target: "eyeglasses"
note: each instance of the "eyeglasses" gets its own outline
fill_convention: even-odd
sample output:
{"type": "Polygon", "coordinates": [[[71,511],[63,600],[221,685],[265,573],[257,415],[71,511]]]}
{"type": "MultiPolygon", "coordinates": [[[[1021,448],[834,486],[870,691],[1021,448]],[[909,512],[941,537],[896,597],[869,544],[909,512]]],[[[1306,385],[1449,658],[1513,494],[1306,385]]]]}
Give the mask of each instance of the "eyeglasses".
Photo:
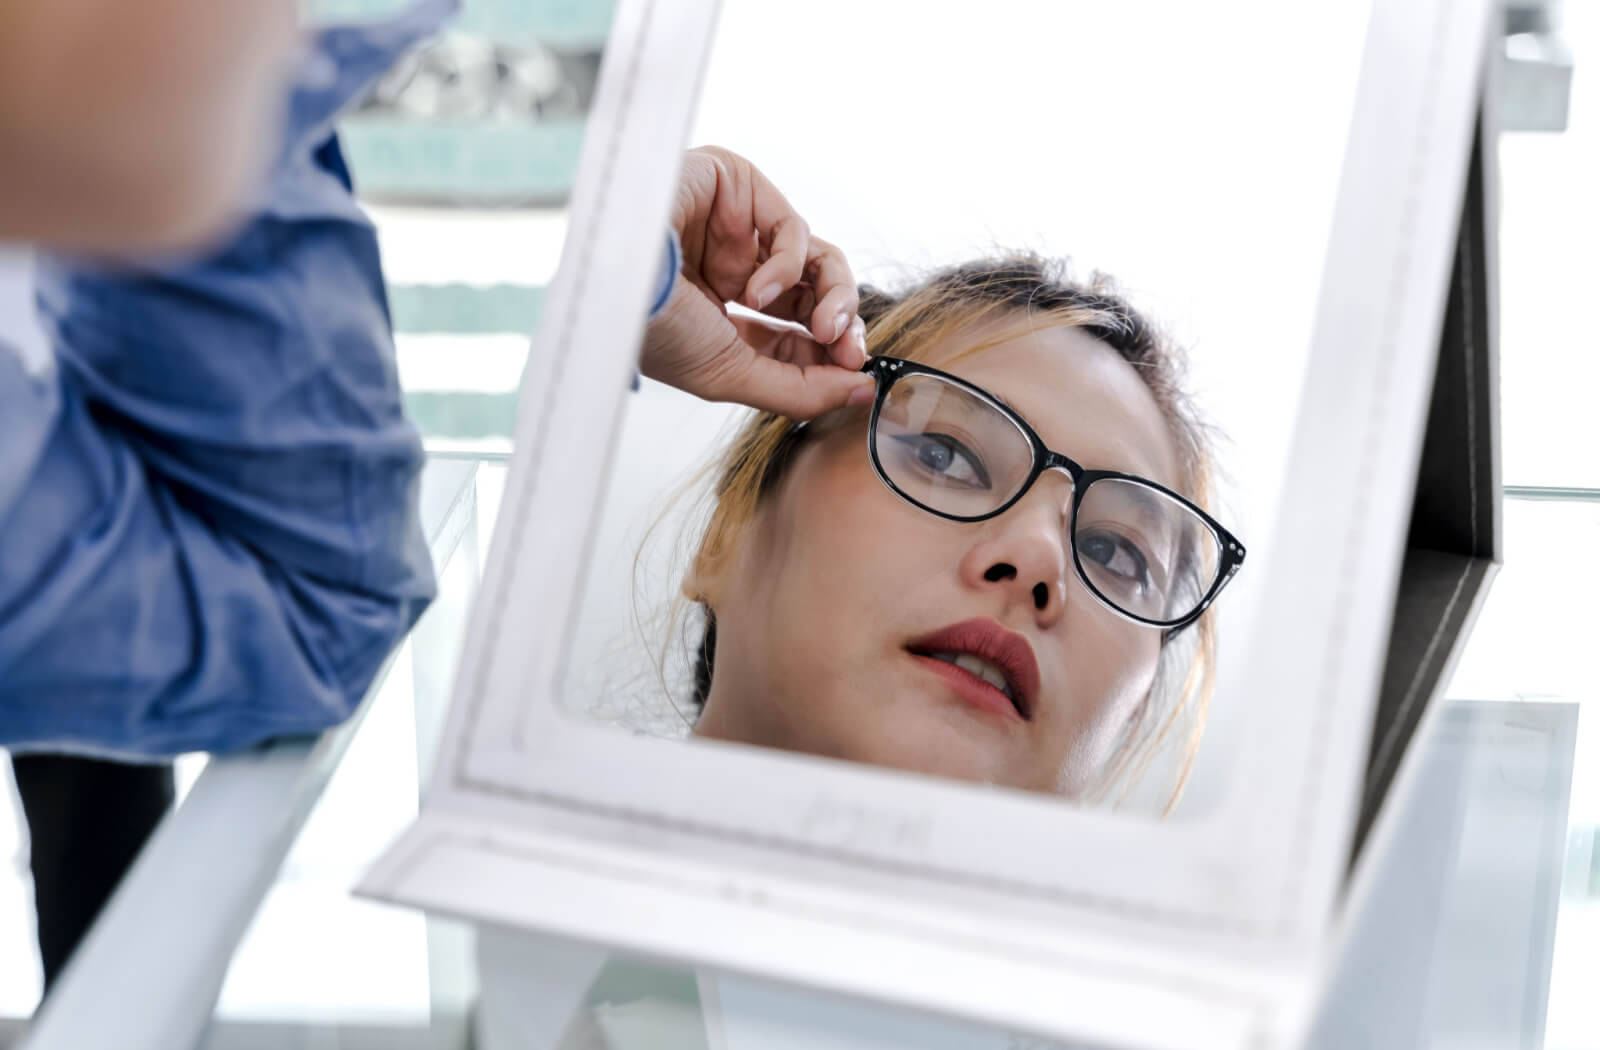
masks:
{"type": "Polygon", "coordinates": [[[869,429],[869,451],[875,472],[891,491],[922,510],[955,522],[977,522],[997,517],[1019,501],[1045,472],[1059,469],[1071,478],[1073,498],[1067,527],[1073,563],[1079,579],[1100,602],[1128,620],[1166,630],[1168,636],[1197,620],[1241,566],[1246,552],[1240,541],[1186,498],[1150,480],[1117,471],[1089,470],[1047,446],[1023,418],[990,393],[955,376],[913,361],[881,356],[870,359],[861,369],[878,380],[869,429]]]}

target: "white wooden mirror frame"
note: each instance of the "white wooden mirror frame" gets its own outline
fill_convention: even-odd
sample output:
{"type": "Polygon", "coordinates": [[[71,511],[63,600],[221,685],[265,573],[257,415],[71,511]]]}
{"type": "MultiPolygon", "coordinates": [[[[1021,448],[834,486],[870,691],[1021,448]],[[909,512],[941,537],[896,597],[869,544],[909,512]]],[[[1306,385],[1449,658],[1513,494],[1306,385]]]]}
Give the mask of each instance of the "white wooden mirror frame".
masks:
{"type": "Polygon", "coordinates": [[[1191,1049],[1279,1044],[1304,1026],[1340,902],[1404,539],[1494,5],[1490,0],[1388,0],[1373,5],[1286,484],[1267,557],[1250,565],[1265,581],[1253,637],[1230,639],[1255,654],[1217,684],[1249,724],[1225,798],[1206,813],[1160,822],[785,753],[642,737],[579,722],[559,709],[557,691],[602,497],[672,193],[715,23],[717,0],[620,0],[585,143],[563,258],[536,335],[517,421],[515,455],[424,814],[368,875],[362,893],[427,908],[1091,1042],[1191,1049]]]}

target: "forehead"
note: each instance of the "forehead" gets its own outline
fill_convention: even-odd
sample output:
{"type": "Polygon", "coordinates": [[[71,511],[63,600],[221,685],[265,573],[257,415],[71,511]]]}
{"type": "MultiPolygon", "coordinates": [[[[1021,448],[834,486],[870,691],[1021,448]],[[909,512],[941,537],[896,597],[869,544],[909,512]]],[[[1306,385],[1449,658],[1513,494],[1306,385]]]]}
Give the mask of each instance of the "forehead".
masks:
{"type": "Polygon", "coordinates": [[[1178,490],[1178,457],[1165,415],[1138,371],[1115,350],[1081,328],[1014,323],[992,324],[938,340],[921,356],[926,362],[991,391],[1023,416],[1049,447],[1092,469],[1116,470],[1136,474],[1178,490]]]}

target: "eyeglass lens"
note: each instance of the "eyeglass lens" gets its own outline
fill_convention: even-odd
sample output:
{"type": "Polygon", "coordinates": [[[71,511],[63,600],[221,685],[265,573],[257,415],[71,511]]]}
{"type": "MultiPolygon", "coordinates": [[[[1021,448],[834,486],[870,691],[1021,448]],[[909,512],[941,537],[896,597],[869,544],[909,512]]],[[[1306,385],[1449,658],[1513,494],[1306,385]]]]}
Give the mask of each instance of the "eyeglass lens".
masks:
{"type": "MultiPolygon", "coordinates": [[[[914,373],[896,378],[880,408],[872,441],[876,462],[890,486],[911,502],[942,516],[971,520],[990,515],[1013,499],[1027,483],[1034,466],[1034,449],[1027,436],[1000,406],[940,377],[914,373]]],[[[1125,479],[1097,478],[1084,489],[1073,523],[1073,545],[1084,580],[1101,599],[1130,616],[1161,623],[1179,621],[1193,612],[1209,591],[1219,572],[1222,551],[1214,533],[1191,508],[1154,487],[1125,479]]]]}

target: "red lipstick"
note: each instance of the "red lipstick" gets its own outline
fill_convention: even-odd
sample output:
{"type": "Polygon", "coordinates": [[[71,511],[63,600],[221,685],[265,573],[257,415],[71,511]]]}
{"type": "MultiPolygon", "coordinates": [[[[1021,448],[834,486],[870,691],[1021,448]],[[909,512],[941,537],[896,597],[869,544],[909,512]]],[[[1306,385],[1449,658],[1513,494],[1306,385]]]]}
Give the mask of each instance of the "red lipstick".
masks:
{"type": "Polygon", "coordinates": [[[906,647],[919,662],[942,677],[966,700],[976,706],[996,712],[1031,719],[1036,706],[1040,685],[1038,666],[1031,645],[1022,635],[1006,629],[992,619],[977,618],[961,622],[916,639],[906,647]],[[999,688],[980,674],[948,661],[951,655],[975,657],[999,671],[1005,680],[1006,689],[999,688]],[[936,658],[935,653],[944,654],[946,659],[936,658]]]}

